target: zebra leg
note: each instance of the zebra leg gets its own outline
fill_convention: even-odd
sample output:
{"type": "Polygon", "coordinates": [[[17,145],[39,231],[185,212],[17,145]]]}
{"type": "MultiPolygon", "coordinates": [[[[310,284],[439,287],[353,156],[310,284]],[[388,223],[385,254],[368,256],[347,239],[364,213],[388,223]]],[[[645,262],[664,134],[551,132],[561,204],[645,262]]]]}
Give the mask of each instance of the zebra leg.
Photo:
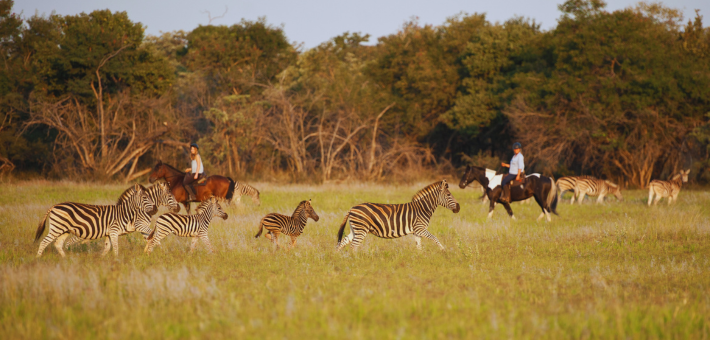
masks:
{"type": "Polygon", "coordinates": [[[192,240],[191,245],[189,250],[189,254],[192,254],[194,250],[196,247],[198,241],[198,237],[193,237],[192,240]]]}
{"type": "Polygon", "coordinates": [[[214,253],[214,249],[211,244],[209,240],[208,235],[205,233],[204,235],[200,236],[200,238],[205,245],[209,252],[212,254],[214,253]]]}
{"type": "Polygon", "coordinates": [[[109,235],[110,237],[111,244],[113,248],[114,254],[114,256],[118,256],[119,247],[118,246],[118,233],[115,231],[109,235]]]}
{"type": "Polygon", "coordinates": [[[648,206],[650,207],[652,205],[653,199],[653,188],[651,187],[650,186],[649,191],[648,206]]]}
{"type": "Polygon", "coordinates": [[[351,226],[349,234],[343,237],[338,245],[336,249],[336,251],[340,251],[341,249],[352,241],[354,237],[352,226],[351,226]]]}
{"type": "Polygon", "coordinates": [[[63,234],[56,238],[54,245],[58,252],[62,257],[65,257],[65,254],[63,250],[64,243],[67,237],[68,237],[72,234],[66,233],[63,234]]]}
{"type": "Polygon", "coordinates": [[[265,237],[266,238],[270,240],[272,240],[271,231],[266,231],[268,232],[264,235],[265,237]]]}
{"type": "Polygon", "coordinates": [[[415,240],[417,249],[420,250],[422,249],[421,244],[421,237],[416,235],[415,236],[415,240]]]}
{"type": "Polygon", "coordinates": [[[414,234],[420,237],[425,237],[435,242],[441,249],[441,250],[445,250],[444,246],[443,246],[437,238],[426,229],[422,228],[420,228],[414,230],[414,234]]]}
{"type": "Polygon", "coordinates": [[[352,248],[354,252],[363,242],[367,234],[367,231],[363,230],[353,230],[353,238],[351,244],[351,248],[352,248]]]}
{"type": "Polygon", "coordinates": [[[297,237],[295,236],[290,236],[291,238],[291,249],[295,248],[296,242],[297,241],[297,237]]]}
{"type": "Polygon", "coordinates": [[[660,195],[656,195],[656,198],[654,202],[654,205],[657,205],[660,201],[662,198],[662,196],[660,195]]]}
{"type": "Polygon", "coordinates": [[[597,199],[597,204],[600,204],[604,202],[604,196],[605,196],[604,194],[600,194],[597,199]]]}
{"type": "Polygon", "coordinates": [[[104,249],[101,254],[102,257],[106,255],[109,251],[111,248],[111,244],[109,236],[106,236],[104,240],[104,249]]]}
{"type": "Polygon", "coordinates": [[[50,221],[49,231],[47,235],[45,237],[40,244],[36,258],[40,258],[43,253],[46,247],[50,244],[58,237],[63,234],[59,234],[57,230],[52,230],[52,226],[50,221]]]}
{"type": "Polygon", "coordinates": [[[272,243],[275,247],[275,249],[279,249],[280,248],[278,242],[278,234],[276,233],[272,233],[272,239],[271,237],[272,243]]]}

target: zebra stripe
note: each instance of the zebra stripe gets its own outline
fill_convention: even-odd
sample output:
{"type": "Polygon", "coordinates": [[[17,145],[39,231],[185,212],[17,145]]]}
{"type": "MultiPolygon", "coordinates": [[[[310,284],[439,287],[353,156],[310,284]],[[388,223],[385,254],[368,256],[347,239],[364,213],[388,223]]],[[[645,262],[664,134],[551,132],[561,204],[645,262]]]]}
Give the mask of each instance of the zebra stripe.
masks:
{"type": "MultiPolygon", "coordinates": [[[[160,182],[148,188],[146,192],[149,198],[150,202],[154,204],[155,208],[153,211],[149,212],[138,211],[135,221],[135,231],[139,231],[146,240],[148,236],[152,231],[151,226],[151,218],[158,210],[158,206],[166,206],[170,211],[175,213],[179,212],[180,208],[175,198],[172,194],[169,186],[167,182],[160,182]]],[[[67,248],[78,243],[84,244],[90,241],[88,240],[84,240],[73,235],[64,243],[67,248]]],[[[120,236],[128,234],[128,232],[118,235],[120,236]]],[[[110,247],[110,242],[106,245],[110,247]]]]}
{"type": "Polygon", "coordinates": [[[241,182],[234,182],[234,194],[236,198],[237,205],[241,203],[241,197],[245,195],[252,197],[252,202],[257,205],[261,205],[260,196],[260,191],[248,184],[241,182]]]}
{"type": "MultiPolygon", "coordinates": [[[[583,175],[581,176],[566,176],[562,177],[557,180],[556,185],[560,191],[559,192],[559,200],[562,201],[562,195],[567,191],[575,191],[578,179],[597,179],[592,176],[583,175]]],[[[573,193],[570,203],[574,205],[576,195],[577,194],[573,193]]]]}
{"type": "Polygon", "coordinates": [[[669,205],[676,200],[684,182],[688,182],[688,175],[691,170],[682,170],[669,181],[653,180],[649,185],[649,193],[648,206],[651,206],[652,202],[656,205],[662,198],[666,197],[669,205]],[[656,198],[654,203],[653,199],[655,194],[656,198]]]}
{"type": "Polygon", "coordinates": [[[276,213],[271,213],[267,215],[260,221],[259,230],[255,237],[258,238],[262,233],[264,228],[268,229],[265,237],[271,240],[274,245],[278,248],[278,235],[281,233],[291,237],[291,248],[295,247],[296,242],[296,238],[302,234],[309,217],[317,222],[319,217],[312,207],[310,200],[306,201],[301,201],[291,216],[288,216],[276,213]]]}
{"type": "Polygon", "coordinates": [[[47,221],[49,219],[49,230],[39,247],[37,257],[40,257],[45,249],[50,243],[55,242],[55,247],[61,256],[64,257],[63,244],[68,236],[73,235],[86,240],[91,240],[106,237],[106,247],[102,253],[103,257],[113,245],[114,255],[118,256],[118,235],[134,230],[135,221],[139,211],[149,212],[154,210],[154,206],[150,201],[143,187],[137,184],[124,192],[119,199],[117,205],[93,205],[77,203],[62,203],[54,206],[48,210],[38,227],[35,238],[35,242],[40,239],[46,227],[47,221]]]}
{"type": "Polygon", "coordinates": [[[198,239],[203,241],[211,254],[214,250],[208,238],[208,229],[212,219],[219,216],[225,220],[229,217],[222,209],[218,202],[218,198],[212,197],[207,200],[203,201],[198,207],[195,215],[182,215],[174,213],[168,213],[160,216],[157,221],[154,229],[148,237],[148,242],[144,250],[146,253],[150,254],[155,246],[159,245],[161,240],[169,234],[173,234],[183,237],[189,237],[193,238],[190,249],[190,253],[194,252],[198,239]]]}
{"type": "Polygon", "coordinates": [[[435,241],[443,251],[444,247],[427,229],[433,214],[437,206],[442,206],[456,213],[460,210],[460,206],[450,193],[446,179],[429,185],[415,194],[411,202],[402,204],[387,204],[365,203],[352,207],[345,217],[339,229],[338,237],[337,250],[352,242],[352,248],[357,249],[362,243],[366,235],[370,233],[382,238],[396,238],[414,233],[417,248],[421,250],[421,237],[425,237],[435,241]],[[351,231],[347,236],[343,237],[345,227],[349,219],[351,231]]]}
{"type": "Polygon", "coordinates": [[[585,195],[594,196],[598,196],[597,203],[602,203],[606,194],[613,194],[619,201],[623,201],[623,198],[620,189],[618,185],[607,180],[604,180],[592,178],[578,178],[575,189],[575,194],[577,197],[577,201],[581,204],[585,196],[585,195]]]}

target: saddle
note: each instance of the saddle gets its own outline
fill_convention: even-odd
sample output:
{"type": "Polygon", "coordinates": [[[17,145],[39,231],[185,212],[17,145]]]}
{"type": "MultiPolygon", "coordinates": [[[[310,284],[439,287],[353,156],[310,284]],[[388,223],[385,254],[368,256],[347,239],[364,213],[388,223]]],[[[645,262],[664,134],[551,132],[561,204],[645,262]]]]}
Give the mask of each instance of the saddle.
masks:
{"type": "Polygon", "coordinates": [[[526,177],[524,173],[521,173],[521,179],[519,180],[514,180],[510,182],[511,187],[518,186],[524,186],[524,185],[526,182],[526,177]]]}

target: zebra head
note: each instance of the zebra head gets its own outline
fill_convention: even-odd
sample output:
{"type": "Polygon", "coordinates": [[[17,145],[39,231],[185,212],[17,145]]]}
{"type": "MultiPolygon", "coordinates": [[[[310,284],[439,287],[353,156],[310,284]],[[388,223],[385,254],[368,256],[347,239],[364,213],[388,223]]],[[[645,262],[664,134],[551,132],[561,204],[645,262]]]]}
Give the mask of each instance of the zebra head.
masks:
{"type": "Polygon", "coordinates": [[[135,184],[134,186],[128,189],[122,193],[118,200],[117,205],[127,205],[130,209],[137,210],[141,211],[145,213],[150,213],[156,209],[155,205],[150,197],[147,189],[141,185],[135,184]]]}
{"type": "Polygon", "coordinates": [[[162,205],[167,207],[173,213],[177,213],[180,211],[180,207],[174,196],[172,194],[170,190],[169,186],[167,182],[161,182],[153,186],[158,190],[156,200],[157,203],[156,208],[157,213],[157,205],[162,205]]]}
{"type": "Polygon", "coordinates": [[[252,196],[252,202],[258,206],[260,206],[261,202],[260,197],[260,193],[259,191],[255,189],[255,195],[252,196]]]}
{"type": "Polygon", "coordinates": [[[623,201],[623,197],[621,193],[620,187],[616,184],[607,180],[605,180],[606,185],[607,183],[608,188],[608,192],[614,195],[619,201],[623,201]]]}
{"type": "Polygon", "coordinates": [[[304,210],[307,217],[308,218],[310,218],[317,222],[319,219],[319,217],[313,208],[311,204],[311,200],[309,199],[308,201],[304,201],[305,203],[305,205],[304,210]]]}
{"type": "Polygon", "coordinates": [[[224,212],[221,206],[218,202],[218,198],[213,196],[208,199],[202,202],[198,207],[196,211],[197,214],[204,212],[211,215],[210,217],[220,217],[225,220],[228,218],[228,214],[224,212]]]}
{"type": "Polygon", "coordinates": [[[438,204],[446,208],[451,210],[455,213],[458,213],[460,210],[460,205],[452,195],[449,190],[449,186],[445,179],[441,183],[441,189],[439,197],[438,204]]]}

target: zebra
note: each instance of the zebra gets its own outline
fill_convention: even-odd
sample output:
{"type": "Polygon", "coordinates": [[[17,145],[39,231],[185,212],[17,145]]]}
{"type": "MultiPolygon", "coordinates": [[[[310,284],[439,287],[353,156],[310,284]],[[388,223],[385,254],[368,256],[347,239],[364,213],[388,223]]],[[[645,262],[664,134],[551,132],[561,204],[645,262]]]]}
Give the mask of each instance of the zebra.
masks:
{"type": "MultiPolygon", "coordinates": [[[[567,191],[575,191],[576,186],[579,179],[597,179],[592,176],[583,175],[581,176],[566,176],[562,177],[557,180],[556,184],[559,190],[559,200],[562,201],[562,195],[567,191]]],[[[571,200],[571,204],[574,204],[576,195],[573,192],[571,200]]]]}
{"type": "MultiPolygon", "coordinates": [[[[150,226],[151,222],[151,217],[156,213],[159,206],[166,206],[170,211],[175,213],[179,212],[180,208],[175,198],[171,192],[167,182],[160,182],[147,189],[147,193],[151,202],[154,204],[155,208],[153,211],[149,212],[138,211],[135,222],[135,230],[140,232],[146,240],[148,236],[152,231],[150,226]]],[[[84,244],[90,241],[88,240],[84,240],[73,235],[64,243],[67,248],[78,243],[84,244]]],[[[128,234],[125,233],[118,236],[128,234]]],[[[109,242],[106,246],[110,246],[109,242]]]]}
{"type": "Polygon", "coordinates": [[[134,230],[136,218],[140,211],[147,213],[155,209],[154,205],[150,200],[143,186],[136,184],[121,195],[116,205],[93,205],[77,203],[61,203],[51,207],[40,222],[35,237],[35,242],[39,240],[44,232],[49,219],[49,231],[40,244],[37,257],[40,257],[45,249],[50,243],[55,242],[55,247],[61,256],[66,257],[62,247],[67,236],[74,235],[86,240],[92,240],[106,237],[106,247],[100,256],[105,256],[112,245],[116,257],[118,253],[118,235],[134,230]]]}
{"type": "Polygon", "coordinates": [[[584,199],[585,195],[594,196],[598,196],[597,200],[597,204],[602,203],[606,194],[613,194],[619,201],[623,201],[621,191],[618,185],[607,180],[604,180],[592,178],[577,178],[574,194],[577,196],[577,201],[581,204],[584,199]]]}
{"type": "Polygon", "coordinates": [[[236,203],[239,204],[241,203],[241,196],[246,195],[251,196],[253,203],[257,205],[257,206],[261,204],[260,198],[260,194],[259,190],[248,184],[242,182],[236,181],[234,184],[234,194],[236,197],[236,203]]]}
{"type": "Polygon", "coordinates": [[[160,216],[157,221],[155,227],[148,237],[148,242],[143,252],[150,254],[155,246],[159,245],[161,240],[169,234],[175,234],[182,237],[193,237],[189,252],[193,252],[199,238],[203,241],[211,254],[215,252],[208,238],[208,229],[211,222],[214,217],[220,217],[225,220],[228,218],[228,214],[223,211],[219,203],[219,198],[213,196],[208,199],[201,202],[196,211],[195,215],[181,215],[174,213],[168,213],[160,216]]]}
{"type": "Polygon", "coordinates": [[[319,217],[313,208],[310,199],[300,202],[291,216],[288,216],[276,213],[271,213],[267,215],[260,221],[259,230],[255,237],[258,238],[262,233],[264,228],[268,229],[265,237],[271,240],[274,245],[278,248],[278,236],[280,232],[291,237],[291,248],[294,249],[296,242],[296,238],[302,234],[309,217],[317,222],[319,217]]]}
{"type": "Polygon", "coordinates": [[[354,250],[361,244],[368,232],[382,238],[397,238],[414,233],[417,249],[421,249],[421,237],[431,238],[443,251],[444,247],[438,239],[427,230],[432,216],[438,205],[442,206],[456,213],[460,211],[460,205],[450,193],[446,179],[428,185],[414,195],[411,202],[402,204],[387,204],[365,203],[352,207],[345,217],[339,229],[337,247],[338,251],[351,242],[354,250]],[[344,230],[349,218],[350,222],[350,233],[343,238],[344,230]]]}
{"type": "Polygon", "coordinates": [[[654,204],[657,204],[662,198],[667,197],[669,205],[676,200],[682,186],[682,183],[688,182],[688,175],[691,170],[681,170],[677,175],[676,173],[670,181],[653,180],[649,185],[649,193],[648,206],[652,205],[654,194],[656,197],[654,204]]]}

